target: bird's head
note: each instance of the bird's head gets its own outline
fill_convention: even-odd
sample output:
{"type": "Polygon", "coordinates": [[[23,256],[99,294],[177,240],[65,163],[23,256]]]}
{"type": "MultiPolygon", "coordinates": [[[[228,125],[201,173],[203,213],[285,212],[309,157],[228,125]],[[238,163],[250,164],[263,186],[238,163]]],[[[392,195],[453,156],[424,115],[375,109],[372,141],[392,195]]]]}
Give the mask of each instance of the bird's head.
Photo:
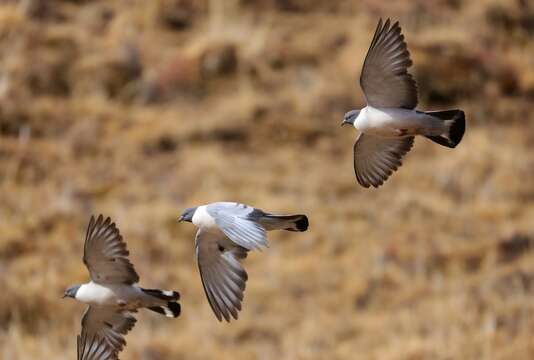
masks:
{"type": "Polygon", "coordinates": [[[74,285],[67,288],[64,293],[63,298],[68,297],[76,298],[75,297],[77,292],[81,285],[77,284],[79,285],[74,285]]]}
{"type": "Polygon", "coordinates": [[[198,207],[191,207],[193,208],[188,208],[184,210],[184,211],[178,219],[179,222],[185,221],[192,222],[193,216],[197,208],[198,207]]]}
{"type": "Polygon", "coordinates": [[[348,112],[344,115],[343,123],[340,125],[343,126],[346,124],[354,125],[354,123],[360,112],[360,110],[352,110],[348,112]]]}

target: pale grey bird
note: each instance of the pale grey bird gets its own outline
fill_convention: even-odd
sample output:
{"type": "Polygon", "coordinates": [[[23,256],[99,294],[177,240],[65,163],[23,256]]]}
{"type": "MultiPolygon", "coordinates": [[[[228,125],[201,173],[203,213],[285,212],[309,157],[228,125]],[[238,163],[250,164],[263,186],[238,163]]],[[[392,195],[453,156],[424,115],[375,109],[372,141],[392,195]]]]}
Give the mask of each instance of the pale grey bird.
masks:
{"type": "Polygon", "coordinates": [[[418,100],[416,82],[407,71],[412,62],[398,22],[391,26],[388,18],[384,24],[380,18],[364,62],[360,78],[360,84],[368,105],[360,110],[353,110],[346,113],[342,125],[352,124],[360,133],[354,146],[354,170],[359,184],[367,188],[371,186],[378,187],[402,164],[401,159],[412,147],[415,135],[422,135],[439,144],[453,149],[462,139],[465,129],[465,115],[461,109],[425,112],[415,110],[418,100]]]}
{"type": "Polygon", "coordinates": [[[77,339],[78,360],[97,360],[118,359],[118,354],[125,346],[124,336],[134,327],[136,320],[133,315],[139,308],[145,308],[169,317],[176,317],[180,315],[179,293],[175,291],[168,291],[153,289],[146,289],[136,286],[139,277],[128,258],[129,252],[118,229],[108,216],[105,220],[101,214],[97,219],[92,216],[88,226],[85,240],[83,261],[88,269],[91,279],[89,283],[71,286],[65,292],[63,297],[70,297],[89,305],[82,318],[82,329],[81,334],[77,339]]]}
{"type": "Polygon", "coordinates": [[[216,317],[221,322],[223,318],[229,322],[233,318],[238,320],[238,313],[241,309],[241,305],[248,275],[240,263],[247,255],[247,251],[268,247],[267,231],[272,230],[306,231],[308,227],[308,218],[304,215],[274,215],[246,205],[233,202],[218,202],[186,209],[177,220],[191,222],[199,228],[196,235],[195,244],[197,259],[202,283],[209,303],[216,317]]]}

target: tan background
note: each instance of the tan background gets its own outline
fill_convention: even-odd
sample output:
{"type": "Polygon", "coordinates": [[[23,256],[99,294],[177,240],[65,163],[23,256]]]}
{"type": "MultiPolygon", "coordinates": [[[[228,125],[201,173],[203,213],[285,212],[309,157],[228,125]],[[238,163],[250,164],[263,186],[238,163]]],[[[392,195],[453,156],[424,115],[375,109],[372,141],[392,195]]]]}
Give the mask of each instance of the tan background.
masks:
{"type": "Polygon", "coordinates": [[[67,285],[87,281],[88,275],[81,261],[84,232],[91,214],[109,214],[123,232],[143,286],[176,289],[182,293],[183,316],[173,320],[142,311],[120,358],[142,360],[177,359],[530,359],[534,358],[534,66],[534,3],[514,0],[356,1],[273,0],[209,1],[2,1],[0,4],[0,359],[73,359],[84,305],[60,298],[67,285]],[[463,108],[467,115],[467,132],[461,144],[453,151],[419,138],[401,169],[378,191],[358,187],[351,167],[355,130],[339,127],[344,112],[364,103],[356,78],[379,16],[400,19],[415,65],[412,70],[420,85],[420,109],[463,108]],[[235,200],[275,212],[306,212],[312,225],[307,233],[270,233],[271,249],[251,254],[245,263],[250,277],[239,322],[217,323],[204,297],[194,257],[194,226],[174,222],[184,207],[220,200],[235,200]]]}

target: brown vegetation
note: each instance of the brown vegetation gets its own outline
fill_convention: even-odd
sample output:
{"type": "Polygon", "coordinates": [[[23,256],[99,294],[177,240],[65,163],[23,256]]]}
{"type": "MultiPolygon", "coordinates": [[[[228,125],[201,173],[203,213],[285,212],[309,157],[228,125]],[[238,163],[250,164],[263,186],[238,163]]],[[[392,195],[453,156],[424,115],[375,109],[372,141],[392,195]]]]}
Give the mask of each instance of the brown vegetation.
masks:
{"type": "Polygon", "coordinates": [[[83,305],[60,299],[66,285],[88,280],[87,272],[81,261],[84,229],[91,214],[111,215],[125,236],[142,285],[181,290],[183,315],[175,321],[140,312],[138,325],[127,337],[128,345],[121,359],[526,359],[534,357],[534,41],[534,5],[524,0],[349,1],[259,0],[115,0],[5,0],[0,5],[0,352],[1,359],[73,359],[83,305]],[[352,146],[356,133],[339,127],[344,112],[364,101],[356,82],[367,47],[379,16],[400,19],[414,62],[413,72],[420,85],[421,109],[463,108],[467,115],[467,132],[459,147],[451,151],[419,138],[401,169],[378,191],[358,187],[352,169],[352,146]],[[270,250],[251,254],[245,263],[250,275],[240,319],[230,324],[218,323],[205,300],[194,257],[194,228],[174,221],[184,207],[220,200],[235,200],[278,212],[307,212],[311,228],[304,234],[272,233],[270,250]]]}

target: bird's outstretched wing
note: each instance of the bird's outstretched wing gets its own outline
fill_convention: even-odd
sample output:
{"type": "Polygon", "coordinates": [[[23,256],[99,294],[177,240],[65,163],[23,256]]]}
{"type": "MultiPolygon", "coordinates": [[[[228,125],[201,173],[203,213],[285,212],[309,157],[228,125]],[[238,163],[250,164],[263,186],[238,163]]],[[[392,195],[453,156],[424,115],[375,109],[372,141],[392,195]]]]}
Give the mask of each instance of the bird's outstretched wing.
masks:
{"type": "Polygon", "coordinates": [[[219,202],[208,205],[206,208],[207,213],[214,218],[217,225],[226,236],[238,245],[248,250],[262,249],[268,246],[267,236],[265,228],[257,221],[259,213],[264,214],[261,210],[242,204],[230,202],[219,202]]]}
{"type": "Polygon", "coordinates": [[[241,309],[241,304],[248,276],[240,261],[247,256],[247,249],[233,243],[226,238],[225,234],[219,231],[211,231],[199,229],[196,235],[196,239],[195,243],[197,259],[202,283],[209,303],[215,315],[220,322],[223,318],[229,322],[231,317],[238,319],[238,313],[241,309]]]}
{"type": "Polygon", "coordinates": [[[88,338],[87,334],[84,334],[84,336],[78,335],[77,338],[77,360],[118,360],[117,354],[112,348],[108,346],[105,340],[95,336],[88,338]]]}
{"type": "Polygon", "coordinates": [[[78,360],[99,360],[118,359],[118,353],[123,350],[126,343],[124,336],[134,327],[136,320],[131,313],[124,311],[117,311],[111,308],[98,308],[89,306],[82,317],[82,329],[81,334],[78,338],[78,360]]]}
{"type": "Polygon", "coordinates": [[[360,84],[365,95],[368,104],[374,107],[385,108],[403,108],[412,109],[416,107],[418,100],[416,82],[407,70],[412,64],[408,50],[398,22],[395,22],[391,27],[389,18],[384,24],[380,19],[370,46],[365,59],[360,78],[360,84]]]}
{"type": "Polygon", "coordinates": [[[92,216],[88,225],[84,248],[84,253],[83,260],[89,271],[91,278],[95,283],[104,284],[132,284],[139,282],[139,277],[128,258],[129,252],[118,229],[114,223],[112,223],[109,217],[104,220],[103,216],[99,215],[97,219],[92,216]]]}
{"type": "Polygon", "coordinates": [[[378,187],[384,183],[393,172],[402,165],[402,157],[412,148],[414,136],[394,138],[383,138],[361,133],[354,144],[354,170],[359,184],[367,188],[371,186],[378,187]]]}

